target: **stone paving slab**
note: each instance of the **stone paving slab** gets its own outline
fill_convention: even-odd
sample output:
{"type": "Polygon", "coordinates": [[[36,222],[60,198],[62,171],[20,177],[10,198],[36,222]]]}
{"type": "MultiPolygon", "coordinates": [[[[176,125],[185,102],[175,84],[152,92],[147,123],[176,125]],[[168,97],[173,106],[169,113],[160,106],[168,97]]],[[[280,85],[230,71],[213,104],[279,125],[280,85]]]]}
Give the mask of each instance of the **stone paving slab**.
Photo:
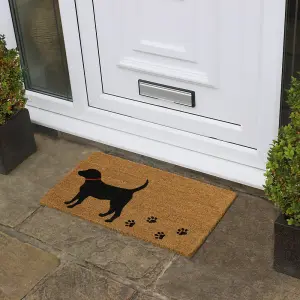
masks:
{"type": "MultiPolygon", "coordinates": [[[[4,231],[12,235],[17,229],[23,232],[15,235],[26,241],[32,242],[37,239],[33,244],[57,254],[61,259],[63,265],[46,280],[41,278],[58,264],[56,257],[45,271],[43,265],[48,263],[48,253],[32,248],[44,255],[33,255],[29,257],[27,253],[32,247],[14,239],[14,244],[0,238],[0,300],[22,299],[8,297],[8,291],[23,287],[31,291],[25,300],[88,299],[114,299],[147,300],[300,300],[300,280],[277,273],[272,269],[273,251],[273,223],[278,213],[272,204],[258,197],[253,197],[242,193],[228,211],[204,244],[192,259],[175,256],[168,251],[134,239],[126,237],[97,225],[48,208],[40,208],[30,216],[39,206],[41,196],[82,159],[86,158],[96,148],[86,145],[81,145],[58,139],[50,139],[41,135],[36,135],[39,150],[8,176],[0,176],[0,224],[15,228],[4,231]],[[9,271],[1,261],[10,261],[12,255],[25,263],[18,263],[14,259],[13,270],[17,274],[12,281],[8,281],[2,270],[9,271]],[[33,279],[29,276],[23,277],[28,271],[41,272],[33,279]],[[7,255],[2,251],[7,245],[13,245],[7,255]],[[75,262],[91,270],[76,266],[75,262]],[[40,257],[43,263],[35,264],[40,257]]],[[[192,171],[156,161],[117,149],[111,151],[105,146],[103,151],[200,180],[205,180],[200,173],[192,171]]],[[[220,178],[213,182],[220,186],[224,183],[220,178]]],[[[248,193],[254,192],[243,188],[248,193]]]]}
{"type": "Polygon", "coordinates": [[[0,232],[0,299],[15,300],[19,300],[27,294],[43,277],[54,269],[59,265],[59,260],[53,255],[36,248],[30,245],[21,242],[0,232]]]}
{"type": "Polygon", "coordinates": [[[63,178],[63,177],[74,165],[65,163],[57,157],[54,157],[46,153],[42,152],[38,152],[30,157],[24,162],[15,170],[12,173],[12,175],[21,178],[27,178],[31,183],[36,184],[43,187],[47,189],[47,190],[55,185],[59,179],[63,178]]]}
{"type": "Polygon", "coordinates": [[[165,300],[169,300],[168,299],[164,297],[165,298],[153,296],[149,296],[144,294],[140,294],[133,300],[163,300],[161,299],[165,300]]]}
{"type": "Polygon", "coordinates": [[[157,282],[156,287],[158,292],[172,299],[185,300],[220,300],[266,300],[283,299],[296,300],[299,294],[291,291],[296,290],[300,291],[300,280],[277,273],[272,269],[273,231],[273,226],[277,213],[270,202],[247,195],[240,195],[202,247],[192,259],[178,258],[157,282]]]}
{"type": "Polygon", "coordinates": [[[9,175],[9,176],[0,175],[0,224],[7,226],[14,227],[20,223],[24,220],[39,207],[39,201],[42,196],[47,192],[47,189],[31,182],[26,178],[9,175]]]}
{"type": "Polygon", "coordinates": [[[67,163],[73,163],[75,158],[75,160],[79,160],[84,159],[88,156],[93,152],[99,150],[93,146],[69,142],[63,139],[56,139],[50,138],[41,134],[35,134],[35,138],[37,143],[39,152],[51,155],[51,156],[67,163]]]}
{"type": "Polygon", "coordinates": [[[163,269],[164,265],[168,263],[174,254],[165,249],[160,248],[134,238],[122,235],[116,232],[84,220],[51,208],[42,207],[30,218],[25,221],[20,228],[20,231],[38,239],[63,251],[67,252],[93,264],[101,268],[118,275],[138,282],[143,285],[148,285],[155,281],[163,269]]]}
{"type": "MultiPolygon", "coordinates": [[[[38,151],[29,157],[8,175],[2,175],[0,178],[4,180],[20,180],[20,183],[25,180],[31,183],[48,189],[52,187],[82,160],[87,158],[92,153],[97,150],[91,146],[78,145],[62,140],[56,140],[50,139],[36,133],[35,137],[38,149],[38,151]]],[[[11,188],[17,185],[10,184],[11,188]]]]}
{"type": "Polygon", "coordinates": [[[72,264],[68,264],[60,269],[47,279],[43,285],[35,291],[24,298],[24,300],[64,300],[68,299],[77,300],[127,300],[131,299],[135,292],[135,290],[113,280],[105,278],[105,277],[82,267],[72,264]]]}

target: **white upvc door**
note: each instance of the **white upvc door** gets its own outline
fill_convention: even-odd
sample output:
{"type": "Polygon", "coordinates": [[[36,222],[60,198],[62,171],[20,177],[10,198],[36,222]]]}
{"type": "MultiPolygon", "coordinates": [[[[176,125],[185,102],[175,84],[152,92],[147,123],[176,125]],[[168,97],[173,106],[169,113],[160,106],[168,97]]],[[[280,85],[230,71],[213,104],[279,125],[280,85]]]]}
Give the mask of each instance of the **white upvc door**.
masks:
{"type": "MultiPolygon", "coordinates": [[[[69,133],[213,175],[261,188],[264,180],[263,174],[268,150],[278,131],[280,103],[285,5],[285,0],[254,0],[248,1],[230,0],[54,0],[59,7],[71,92],[71,96],[60,96],[63,86],[55,76],[50,76],[53,80],[50,93],[34,88],[27,87],[28,106],[33,122],[69,133]],[[191,107],[140,95],[139,80],[195,92],[195,104],[191,107]],[[60,86],[57,92],[53,86],[60,86]]],[[[9,16],[9,0],[2,0],[0,4],[0,30],[6,33],[10,46],[15,46],[15,36],[9,16]]],[[[10,0],[22,6],[31,5],[38,7],[53,0],[10,0]]],[[[32,14],[23,14],[27,17],[34,25],[35,20],[32,14]]],[[[41,59],[50,60],[50,55],[40,55],[41,59]]],[[[47,47],[39,41],[39,45],[47,53],[47,47]]],[[[48,26],[34,26],[47,31],[48,26]]],[[[35,64],[36,71],[44,65],[35,64]]],[[[35,63],[35,55],[30,55],[35,63]]],[[[41,78],[36,75],[33,81],[41,78]]],[[[40,31],[37,36],[43,36],[40,31]]]]}
{"type": "Polygon", "coordinates": [[[97,86],[99,93],[90,98],[90,105],[96,107],[195,134],[256,149],[258,145],[257,132],[257,112],[261,100],[258,95],[261,70],[261,49],[262,45],[261,34],[263,19],[261,0],[243,1],[237,0],[223,1],[211,0],[93,0],[102,78],[102,86],[95,76],[86,84],[97,86]],[[162,100],[146,97],[139,94],[139,79],[195,92],[195,107],[184,106],[162,100]],[[104,99],[100,97],[102,93],[118,97],[104,99]]]}

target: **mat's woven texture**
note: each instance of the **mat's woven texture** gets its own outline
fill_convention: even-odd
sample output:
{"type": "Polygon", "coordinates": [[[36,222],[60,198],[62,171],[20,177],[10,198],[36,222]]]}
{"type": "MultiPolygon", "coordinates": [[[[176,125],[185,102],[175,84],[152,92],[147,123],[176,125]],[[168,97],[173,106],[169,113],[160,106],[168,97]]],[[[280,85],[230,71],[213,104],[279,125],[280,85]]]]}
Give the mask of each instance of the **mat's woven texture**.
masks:
{"type": "Polygon", "coordinates": [[[125,234],[134,236],[162,247],[168,248],[185,256],[191,256],[200,246],[222,217],[237,195],[233,192],[226,190],[140,164],[98,152],[91,155],[87,160],[83,161],[60,182],[46,194],[42,200],[41,204],[67,212],[85,219],[105,226],[125,234]],[[100,217],[99,213],[104,214],[110,210],[111,204],[111,213],[100,217]],[[86,170],[95,169],[90,171],[84,172],[79,176],[78,171],[86,170]],[[78,194],[78,198],[73,201],[69,201],[78,194]],[[81,203],[70,208],[68,207],[80,202],[81,203]],[[145,187],[146,180],[150,181],[145,187]],[[140,190],[133,191],[140,186],[140,190]],[[107,220],[114,220],[111,222],[104,222],[107,220]],[[70,204],[64,204],[67,200],[70,204]]]}

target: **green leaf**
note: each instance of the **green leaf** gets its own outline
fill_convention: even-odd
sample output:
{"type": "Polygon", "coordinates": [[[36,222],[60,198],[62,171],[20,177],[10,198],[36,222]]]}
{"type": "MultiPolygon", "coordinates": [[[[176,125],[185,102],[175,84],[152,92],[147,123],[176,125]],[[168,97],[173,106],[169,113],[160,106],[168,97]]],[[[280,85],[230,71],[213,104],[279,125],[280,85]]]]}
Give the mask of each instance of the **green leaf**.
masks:
{"type": "Polygon", "coordinates": [[[17,113],[20,109],[24,108],[26,102],[24,85],[22,72],[20,63],[19,52],[15,49],[7,49],[4,35],[0,35],[0,126],[6,122],[11,116],[17,113]]]}
{"type": "Polygon", "coordinates": [[[264,190],[269,199],[282,211],[282,213],[289,216],[288,223],[290,225],[300,226],[300,83],[299,78],[292,78],[291,86],[288,92],[288,97],[287,101],[291,107],[290,124],[279,129],[277,140],[274,140],[268,152],[268,160],[266,166],[264,190]]]}

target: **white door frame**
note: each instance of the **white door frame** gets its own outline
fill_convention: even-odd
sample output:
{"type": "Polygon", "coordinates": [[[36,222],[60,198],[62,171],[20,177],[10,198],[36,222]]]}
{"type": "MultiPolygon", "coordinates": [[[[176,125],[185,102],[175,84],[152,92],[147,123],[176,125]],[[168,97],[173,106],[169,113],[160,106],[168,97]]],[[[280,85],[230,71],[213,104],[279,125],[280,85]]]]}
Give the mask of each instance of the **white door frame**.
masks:
{"type": "MultiPolygon", "coordinates": [[[[33,92],[27,90],[28,104],[32,120],[36,123],[69,133],[165,161],[251,186],[261,188],[264,181],[264,167],[271,142],[277,135],[279,123],[281,82],[285,10],[285,0],[261,0],[263,12],[263,22],[261,26],[261,72],[259,96],[261,105],[257,107],[258,141],[259,149],[251,149],[208,138],[121,115],[98,109],[89,106],[88,97],[99,92],[95,87],[85,86],[85,79],[94,78],[99,78],[99,90],[101,86],[101,75],[99,71],[99,64],[96,34],[93,16],[93,5],[92,0],[59,0],[62,17],[62,22],[73,97],[73,103],[52,97],[33,92]],[[78,26],[83,34],[79,35],[77,30],[78,26]],[[84,58],[82,62],[82,53],[84,58]]],[[[6,34],[11,48],[16,45],[12,22],[7,17],[9,13],[8,0],[0,0],[0,21],[0,31],[6,34]]],[[[102,94],[103,99],[109,100],[109,97],[116,97],[102,94]]]]}

